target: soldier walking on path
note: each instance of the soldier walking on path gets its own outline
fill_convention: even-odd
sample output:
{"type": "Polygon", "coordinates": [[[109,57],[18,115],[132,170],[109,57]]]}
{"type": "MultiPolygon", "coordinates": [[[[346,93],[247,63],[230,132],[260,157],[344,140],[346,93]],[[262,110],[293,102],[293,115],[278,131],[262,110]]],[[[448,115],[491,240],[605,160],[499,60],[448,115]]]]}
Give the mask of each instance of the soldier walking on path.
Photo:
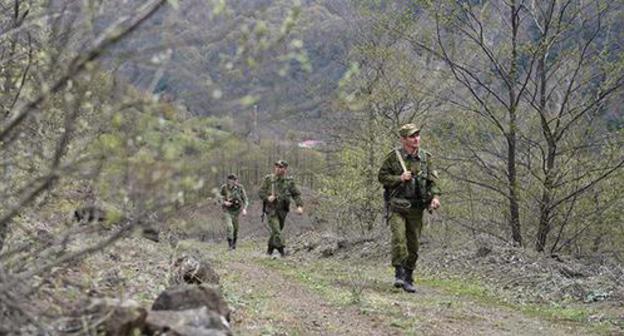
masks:
{"type": "Polygon", "coordinates": [[[296,203],[298,215],[303,214],[303,202],[301,198],[301,194],[294,182],[293,178],[287,175],[288,163],[283,160],[279,160],[274,163],[274,173],[266,176],[259,190],[258,194],[263,203],[263,215],[267,214],[270,231],[270,235],[267,253],[271,256],[276,248],[281,256],[285,256],[285,243],[282,232],[286,217],[289,211],[291,199],[296,203]]]}
{"type": "Polygon", "coordinates": [[[247,213],[248,199],[244,187],[240,184],[236,175],[230,174],[227,178],[227,182],[221,186],[220,193],[222,200],[222,204],[227,231],[227,238],[229,249],[236,249],[236,245],[239,226],[239,217],[241,213],[244,217],[247,213]]]}
{"type": "Polygon", "coordinates": [[[402,146],[389,153],[384,160],[378,174],[378,180],[384,187],[384,197],[390,212],[387,219],[391,229],[392,265],[395,269],[395,276],[394,287],[401,287],[407,292],[414,293],[415,289],[413,285],[413,274],[418,256],[419,241],[422,229],[424,210],[433,211],[441,206],[439,198],[440,192],[436,185],[437,173],[432,167],[431,155],[420,147],[420,129],[414,124],[404,124],[399,130],[400,140],[402,146]]]}

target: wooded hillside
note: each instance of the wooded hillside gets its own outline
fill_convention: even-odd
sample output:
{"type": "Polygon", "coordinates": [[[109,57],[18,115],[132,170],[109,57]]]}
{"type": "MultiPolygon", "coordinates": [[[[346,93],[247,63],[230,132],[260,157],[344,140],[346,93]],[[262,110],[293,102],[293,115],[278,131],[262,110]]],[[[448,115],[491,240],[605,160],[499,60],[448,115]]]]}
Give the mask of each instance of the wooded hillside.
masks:
{"type": "MultiPolygon", "coordinates": [[[[601,300],[616,304],[620,297],[624,248],[624,111],[623,3],[619,1],[544,0],[418,1],[336,0],[158,0],[140,1],[0,0],[0,334],[59,334],[69,315],[75,316],[104,276],[94,270],[116,264],[103,257],[120,246],[136,247],[137,260],[160,248],[156,261],[142,267],[164,287],[171,264],[182,253],[198,251],[177,246],[180,241],[202,241],[202,248],[214,249],[224,235],[216,194],[228,174],[234,173],[248,189],[253,210],[261,211],[256,190],[277,159],[288,160],[290,173],[304,192],[306,212],[293,234],[309,234],[317,243],[328,237],[337,244],[319,258],[304,241],[299,251],[306,263],[342,252],[346,260],[362,244],[374,243],[380,254],[353,257],[385,263],[389,252],[382,191],[377,175],[382,161],[398,143],[400,125],[413,122],[421,128],[422,142],[440,176],[442,208],[428,218],[424,232],[435,256],[447,249],[466,259],[473,251],[498,251],[493,263],[509,259],[509,253],[541,262],[573,279],[588,272],[553,266],[549,259],[586,265],[592,260],[613,270],[611,274],[593,270],[601,300]],[[79,278],[80,270],[89,273],[90,278],[79,278]]],[[[257,213],[247,218],[249,238],[244,247],[249,255],[223,256],[245,275],[261,273],[257,264],[277,268],[282,264],[258,261],[253,252],[264,226],[257,213]]],[[[452,263],[446,274],[428,270],[427,276],[474,276],[470,269],[488,269],[483,265],[452,263]]],[[[118,260],[119,278],[136,274],[136,260],[118,260]]],[[[582,303],[588,295],[557,296],[558,304],[582,303]]],[[[618,312],[608,315],[608,331],[622,331],[618,312]]],[[[143,303],[153,300],[154,288],[132,292],[143,303]]],[[[121,283],[106,290],[109,296],[125,289],[121,283]]],[[[499,283],[517,284],[503,275],[499,283]]],[[[331,263],[318,268],[331,273],[331,263]]],[[[230,281],[232,277],[225,270],[217,270],[230,281]]],[[[525,270],[528,264],[509,262],[525,270]]],[[[531,293],[529,301],[543,303],[531,293]]]]}

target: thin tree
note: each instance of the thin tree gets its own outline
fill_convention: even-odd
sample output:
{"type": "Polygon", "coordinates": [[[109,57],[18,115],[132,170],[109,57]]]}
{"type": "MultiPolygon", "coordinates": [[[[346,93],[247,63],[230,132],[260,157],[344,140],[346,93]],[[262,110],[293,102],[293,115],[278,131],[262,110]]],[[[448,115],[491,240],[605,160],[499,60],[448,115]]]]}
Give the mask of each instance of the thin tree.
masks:
{"type": "Polygon", "coordinates": [[[587,3],[573,0],[563,1],[551,0],[547,1],[532,1],[528,7],[533,30],[535,34],[534,45],[536,58],[534,76],[531,82],[531,91],[527,93],[527,100],[538,116],[543,140],[536,144],[540,154],[538,163],[539,173],[536,177],[541,186],[541,198],[539,202],[539,220],[535,243],[536,251],[544,251],[551,230],[557,223],[560,228],[558,237],[552,245],[551,252],[558,248],[564,227],[575,218],[570,217],[572,210],[582,195],[621,169],[624,164],[622,156],[608,157],[604,151],[611,140],[617,137],[617,132],[608,132],[601,121],[605,112],[612,108],[624,85],[624,74],[621,56],[612,54],[619,41],[614,19],[623,9],[616,3],[599,1],[587,3]]]}

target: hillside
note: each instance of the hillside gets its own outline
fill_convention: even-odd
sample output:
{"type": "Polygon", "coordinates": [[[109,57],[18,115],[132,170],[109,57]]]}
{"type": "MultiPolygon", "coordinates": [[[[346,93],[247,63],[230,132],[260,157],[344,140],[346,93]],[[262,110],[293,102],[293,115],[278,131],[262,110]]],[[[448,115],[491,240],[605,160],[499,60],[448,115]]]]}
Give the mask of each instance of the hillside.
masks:
{"type": "Polygon", "coordinates": [[[253,118],[254,104],[258,109],[258,132],[265,137],[284,137],[287,129],[305,123],[306,134],[320,129],[317,121],[307,122],[311,119],[317,119],[325,114],[346,67],[343,61],[349,50],[348,29],[345,20],[333,6],[341,7],[343,2],[309,1],[300,2],[266,1],[229,1],[223,14],[211,2],[192,0],[180,2],[180,9],[162,11],[142,27],[137,38],[141,44],[125,43],[116,48],[114,55],[141,54],[142,50],[159,45],[162,64],[129,59],[116,71],[119,77],[144,90],[171,97],[183,105],[195,116],[232,117],[239,123],[241,133],[250,132],[249,118],[253,118]]]}
{"type": "MultiPolygon", "coordinates": [[[[489,0],[480,1],[248,0],[100,0],[0,1],[0,335],[194,335],[401,335],[484,334],[623,335],[624,331],[624,114],[623,1],[489,0]],[[266,257],[267,223],[261,221],[258,189],[269,173],[287,170],[302,193],[306,209],[302,217],[290,212],[285,229],[288,257],[266,257]],[[219,190],[232,173],[246,188],[251,200],[249,215],[242,219],[238,250],[227,251],[219,190]],[[421,243],[414,295],[392,288],[391,251],[407,292],[417,243],[421,243]],[[404,226],[400,218],[407,207],[442,207],[425,218],[423,236],[418,238],[419,218],[404,226]]],[[[276,182],[278,204],[298,193],[287,178],[276,182]]]]}
{"type": "Polygon", "coordinates": [[[408,294],[391,286],[392,271],[388,264],[387,233],[379,232],[374,238],[348,242],[330,235],[307,231],[307,218],[290,215],[287,227],[289,254],[286,258],[269,257],[264,253],[267,235],[258,219],[251,216],[243,219],[240,246],[234,251],[228,250],[223,239],[218,236],[218,208],[208,204],[188,214],[195,221],[205,223],[214,230],[215,238],[205,242],[191,237],[171,244],[167,240],[157,243],[138,237],[123,239],[107,252],[57,272],[58,279],[75,284],[77,292],[88,293],[90,297],[115,297],[122,292],[124,299],[137,301],[147,308],[160,292],[169,286],[168,280],[174,271],[171,262],[181,255],[192,255],[209,262],[220,276],[220,288],[231,310],[230,325],[234,335],[536,335],[617,335],[624,332],[623,288],[620,282],[624,269],[610,266],[603,268],[570,260],[563,262],[528,254],[512,247],[492,246],[487,256],[476,256],[475,246],[450,247],[431,242],[424,245],[423,259],[419,265],[416,294],[408,294]],[[573,267],[580,275],[564,275],[559,270],[573,267]],[[514,268],[517,274],[509,273],[514,268]]]}

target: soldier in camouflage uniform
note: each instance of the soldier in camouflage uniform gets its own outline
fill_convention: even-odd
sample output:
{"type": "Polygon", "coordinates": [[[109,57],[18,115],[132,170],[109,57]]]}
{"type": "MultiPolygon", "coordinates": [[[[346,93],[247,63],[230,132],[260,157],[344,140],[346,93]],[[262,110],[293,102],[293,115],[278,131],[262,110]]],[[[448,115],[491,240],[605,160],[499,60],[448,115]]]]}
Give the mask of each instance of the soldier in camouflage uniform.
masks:
{"type": "Polygon", "coordinates": [[[388,219],[392,234],[392,265],[395,269],[395,287],[401,287],[406,291],[411,293],[416,292],[413,283],[413,273],[418,257],[419,242],[423,223],[423,210],[431,211],[440,207],[439,190],[436,185],[437,173],[432,167],[431,155],[420,147],[420,129],[414,124],[405,124],[399,130],[401,147],[394,150],[387,155],[378,173],[378,180],[384,187],[385,191],[384,196],[390,211],[388,219]]]}
{"type": "Polygon", "coordinates": [[[236,245],[239,226],[239,218],[240,214],[245,215],[247,214],[248,199],[244,187],[240,184],[236,175],[230,174],[227,178],[227,183],[223,184],[220,189],[221,203],[223,208],[227,231],[227,238],[229,249],[236,249],[236,245]]]}
{"type": "Polygon", "coordinates": [[[266,176],[259,190],[258,194],[263,203],[263,213],[268,216],[268,223],[270,230],[270,235],[267,253],[271,256],[276,248],[281,256],[285,256],[285,245],[282,233],[286,217],[289,211],[291,199],[296,203],[298,215],[303,214],[303,203],[300,192],[296,186],[293,178],[287,175],[287,171],[288,163],[282,159],[274,163],[274,173],[266,176]]]}

